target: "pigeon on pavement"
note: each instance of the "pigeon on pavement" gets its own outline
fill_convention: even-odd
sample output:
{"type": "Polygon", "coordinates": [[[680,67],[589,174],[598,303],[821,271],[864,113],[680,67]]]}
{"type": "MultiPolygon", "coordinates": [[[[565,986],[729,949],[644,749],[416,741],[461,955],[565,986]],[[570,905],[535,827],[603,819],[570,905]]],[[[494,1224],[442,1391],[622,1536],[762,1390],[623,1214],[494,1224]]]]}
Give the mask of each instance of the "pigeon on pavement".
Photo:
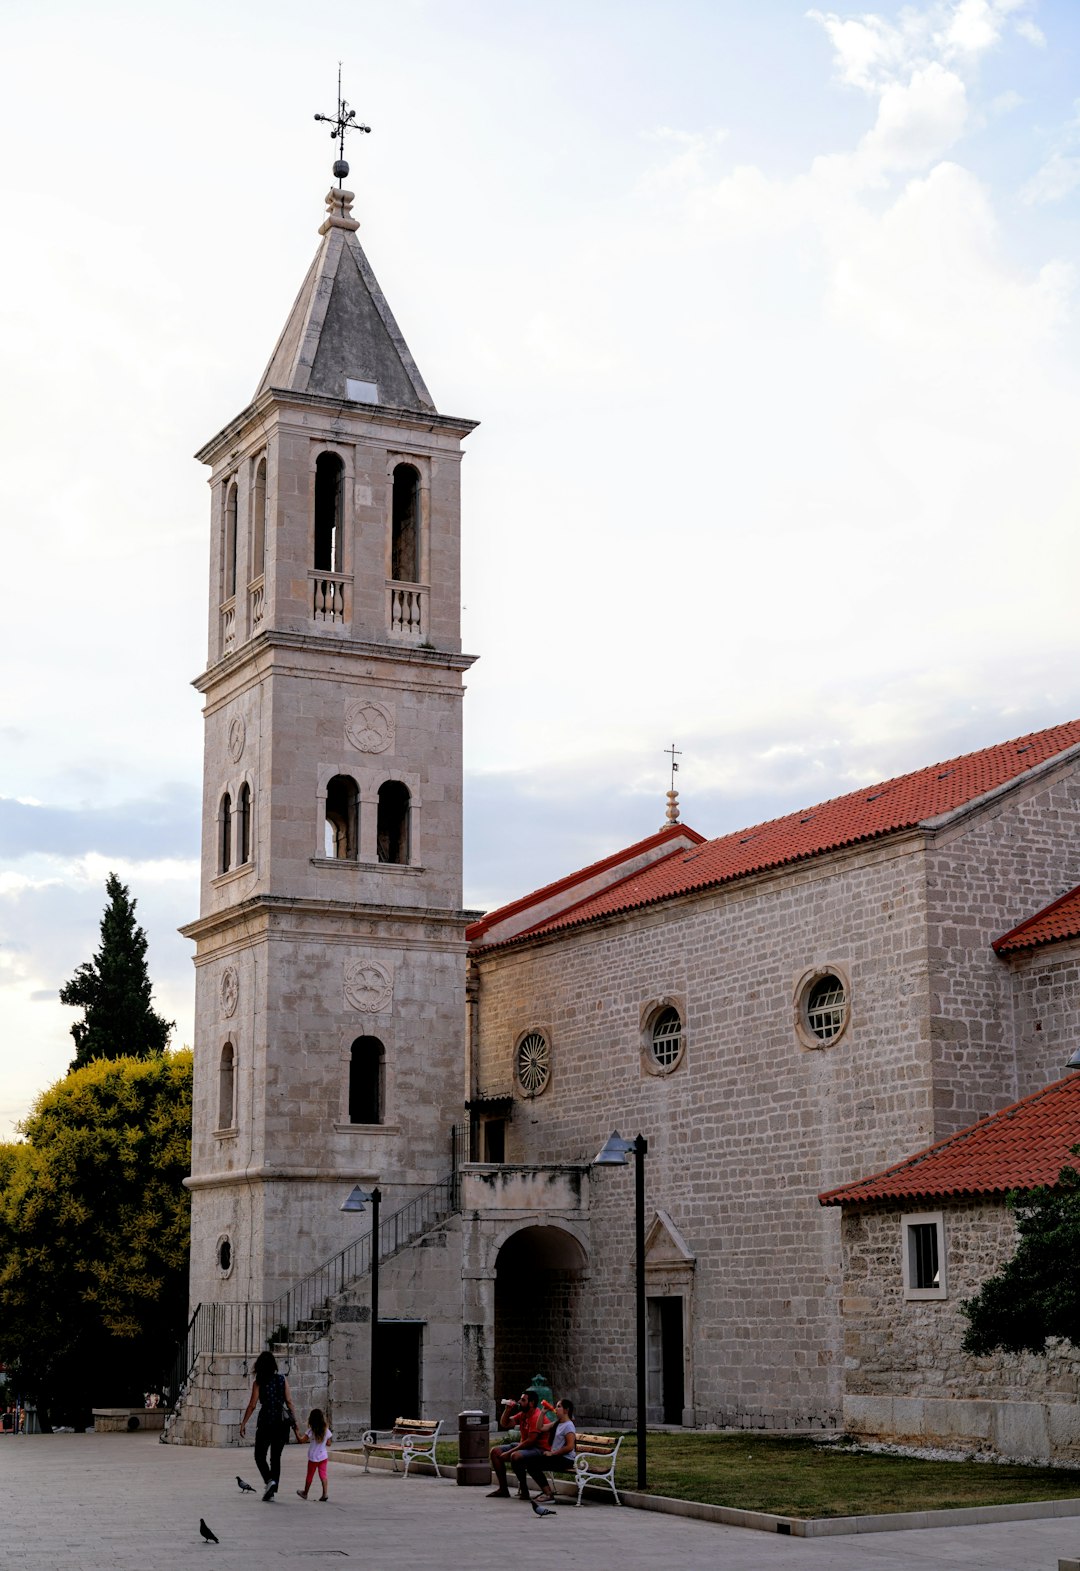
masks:
{"type": "Polygon", "coordinates": [[[245,1481],[237,1474],[236,1480],[241,1492],[256,1492],[254,1487],[245,1481]]]}
{"type": "Polygon", "coordinates": [[[219,1543],[218,1539],[202,1518],[200,1520],[200,1531],[204,1541],[208,1542],[219,1543]]]}
{"type": "Polygon", "coordinates": [[[534,1513],[540,1517],[544,1517],[557,1514],[554,1510],[540,1505],[534,1500],[530,1502],[534,1513]]]}

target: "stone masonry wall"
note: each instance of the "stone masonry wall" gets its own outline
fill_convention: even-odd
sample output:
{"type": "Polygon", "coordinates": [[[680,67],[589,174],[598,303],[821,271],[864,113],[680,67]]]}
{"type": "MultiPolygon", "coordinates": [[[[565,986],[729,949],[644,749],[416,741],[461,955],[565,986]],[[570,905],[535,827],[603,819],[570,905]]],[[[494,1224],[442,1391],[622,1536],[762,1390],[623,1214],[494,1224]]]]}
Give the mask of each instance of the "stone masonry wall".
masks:
{"type": "MultiPolygon", "coordinates": [[[[589,1161],[613,1129],[648,1137],[647,1206],[668,1211],[696,1257],[690,1337],[694,1389],[685,1398],[698,1423],[799,1427],[838,1420],[841,1396],[838,1296],[840,1276],[839,1220],[817,1206],[817,1192],[889,1164],[929,1141],[931,1126],[922,857],[917,841],[845,855],[548,941],[479,957],[479,1092],[516,1095],[506,1152],[509,1162],[589,1161]],[[817,1052],[803,1048],[793,1026],[795,986],[808,969],[833,964],[851,978],[851,1024],[834,1044],[817,1052]],[[642,1051],[642,1011],[662,996],[679,1000],[686,1027],[684,1058],[668,1076],[648,1073],[642,1051]],[[550,1087],[531,1101],[514,1088],[512,1054],[520,1034],[533,1027],[548,1032],[553,1063],[550,1087]]],[[[633,1181],[631,1169],[593,1169],[589,1188],[593,1250],[584,1298],[577,1398],[588,1413],[622,1420],[634,1402],[633,1181]]]]}
{"type": "Polygon", "coordinates": [[[1045,1355],[999,1353],[976,1358],[961,1351],[966,1322],[959,1306],[1014,1252],[1016,1227],[1004,1201],[971,1199],[939,1206],[933,1202],[905,1207],[905,1211],[943,1211],[947,1299],[905,1301],[902,1278],[902,1209],[890,1205],[847,1210],[843,1220],[844,1290],[845,1421],[855,1432],[872,1437],[970,1447],[1018,1457],[1080,1461],[1080,1352],[1056,1340],[1045,1355]]]}
{"type": "Polygon", "coordinates": [[[943,834],[927,851],[928,954],[935,1091],[935,1139],[941,1139],[1058,1077],[1064,1072],[1044,1049],[1025,1064],[1018,1048],[1013,965],[996,958],[990,943],[1080,881],[1080,774],[1072,763],[1019,790],[1009,792],[943,834]]]}
{"type": "Polygon", "coordinates": [[[1062,941],[1028,952],[1010,956],[1006,962],[1012,978],[1017,1049],[1018,1096],[1026,1095],[1067,1074],[1066,1061],[1080,1045],[1080,941],[1062,941]]]}

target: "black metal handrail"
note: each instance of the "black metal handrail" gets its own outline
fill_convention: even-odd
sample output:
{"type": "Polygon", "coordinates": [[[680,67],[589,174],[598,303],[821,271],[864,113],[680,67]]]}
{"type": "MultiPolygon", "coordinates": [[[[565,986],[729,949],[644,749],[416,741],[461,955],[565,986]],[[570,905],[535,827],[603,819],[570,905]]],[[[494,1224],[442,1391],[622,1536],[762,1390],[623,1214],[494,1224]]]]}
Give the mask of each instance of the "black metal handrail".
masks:
{"type": "MultiPolygon", "coordinates": [[[[178,1347],[171,1378],[169,1395],[176,1403],[202,1354],[252,1355],[278,1341],[285,1341],[306,1322],[317,1323],[325,1321],[330,1300],[371,1272],[371,1233],[367,1232],[307,1274],[276,1299],[261,1301],[209,1301],[198,1304],[178,1347]]],[[[390,1258],[460,1209],[460,1185],[456,1162],[452,1172],[379,1222],[379,1262],[390,1258]]]]}

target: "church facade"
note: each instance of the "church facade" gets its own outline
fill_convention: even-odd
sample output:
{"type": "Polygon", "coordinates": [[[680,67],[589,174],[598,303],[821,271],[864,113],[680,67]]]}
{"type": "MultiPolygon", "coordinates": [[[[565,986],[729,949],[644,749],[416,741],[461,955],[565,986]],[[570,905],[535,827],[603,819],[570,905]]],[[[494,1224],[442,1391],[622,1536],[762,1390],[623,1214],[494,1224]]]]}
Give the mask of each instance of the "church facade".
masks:
{"type": "Polygon", "coordinates": [[[1067,1029],[1022,1030],[1020,996],[1039,982],[991,945],[1078,881],[1080,722],[1063,725],[711,841],[677,821],[608,858],[482,917],[461,909],[462,654],[459,625],[460,446],[474,422],[439,415],[358,241],[349,192],[331,190],[318,253],[251,404],[199,452],[211,471],[211,558],[205,766],[201,915],[185,931],[195,940],[197,991],[192,1172],[192,1328],[177,1374],[184,1391],[171,1439],[233,1442],[254,1357],[269,1342],[289,1361],[294,1389],[329,1409],[338,1438],[394,1416],[487,1410],[540,1370],[593,1422],[629,1422],[635,1407],[633,1174],[594,1163],[611,1130],[645,1137],[647,1388],[651,1422],[781,1429],[834,1428],[844,1419],[845,1319],[840,1213],[817,1196],[894,1163],[1059,1077],[1067,1029]],[[381,1234],[349,1205],[380,1190],[381,1234]],[[372,1252],[381,1266],[375,1365],[372,1361],[372,1252]]]}

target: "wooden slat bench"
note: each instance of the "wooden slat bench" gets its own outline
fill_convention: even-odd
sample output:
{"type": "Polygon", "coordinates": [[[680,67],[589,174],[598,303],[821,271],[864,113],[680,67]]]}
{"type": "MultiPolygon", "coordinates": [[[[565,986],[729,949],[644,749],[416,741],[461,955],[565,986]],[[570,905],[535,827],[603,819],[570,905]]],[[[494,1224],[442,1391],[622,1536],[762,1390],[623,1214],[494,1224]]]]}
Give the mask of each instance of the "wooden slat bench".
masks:
{"type": "Polygon", "coordinates": [[[404,1463],[404,1476],[407,1477],[409,1466],[416,1461],[425,1461],[435,1468],[436,1477],[440,1477],[435,1454],[435,1448],[442,1426],[443,1420],[413,1419],[398,1417],[390,1431],[367,1430],[361,1438],[367,1473],[370,1454],[387,1455],[393,1459],[395,1472],[399,1457],[404,1463]]]}
{"type": "MultiPolygon", "coordinates": [[[[578,1432],[576,1438],[576,1460],[574,1466],[574,1480],[578,1491],[576,1504],[580,1506],[584,1488],[593,1486],[610,1488],[617,1504],[621,1504],[614,1481],[616,1462],[624,1435],[599,1435],[578,1432]]],[[[557,1480],[563,1475],[556,1473],[552,1476],[557,1480]]]]}

